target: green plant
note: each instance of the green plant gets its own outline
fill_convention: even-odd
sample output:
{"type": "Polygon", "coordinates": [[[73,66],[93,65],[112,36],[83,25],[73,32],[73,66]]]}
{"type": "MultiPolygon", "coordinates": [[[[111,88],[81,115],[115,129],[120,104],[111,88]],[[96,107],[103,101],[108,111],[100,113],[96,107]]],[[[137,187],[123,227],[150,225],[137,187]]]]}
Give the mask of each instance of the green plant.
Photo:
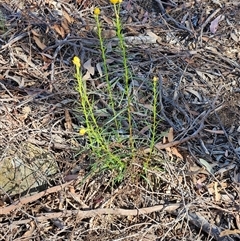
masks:
{"type": "Polygon", "coordinates": [[[127,111],[129,130],[129,140],[130,146],[133,152],[134,152],[133,130],[132,120],[131,107],[131,92],[129,86],[130,72],[129,72],[127,55],[125,43],[123,34],[122,33],[122,26],[119,14],[120,10],[120,3],[123,1],[117,0],[110,0],[114,7],[115,17],[116,15],[115,23],[117,36],[119,41],[119,46],[122,54],[123,66],[124,70],[125,90],[125,95],[127,98],[127,111]],[[119,3],[118,5],[116,4],[119,3]]]}
{"type": "MultiPolygon", "coordinates": [[[[101,11],[99,8],[95,8],[94,11],[94,16],[96,21],[97,27],[97,31],[100,44],[101,56],[102,54],[104,72],[107,85],[107,89],[110,101],[110,104],[111,110],[113,113],[115,125],[116,129],[119,130],[120,128],[119,122],[118,122],[116,117],[117,115],[115,108],[113,97],[112,89],[111,84],[109,80],[109,73],[107,63],[106,54],[106,50],[104,45],[104,41],[102,35],[102,28],[99,19],[99,15],[101,11]]],[[[119,135],[117,131],[117,138],[119,141],[119,135]]]]}
{"type": "Polygon", "coordinates": [[[151,131],[151,137],[150,148],[150,152],[149,159],[150,159],[153,152],[156,139],[156,135],[157,121],[157,104],[158,98],[157,85],[158,79],[155,75],[153,78],[153,105],[152,103],[153,108],[152,113],[153,111],[153,117],[151,131]]]}
{"type": "MultiPolygon", "coordinates": [[[[116,33],[119,43],[118,47],[120,51],[122,59],[123,76],[122,77],[124,85],[124,92],[121,101],[125,102],[126,109],[120,110],[120,111],[116,109],[116,98],[119,98],[119,93],[115,93],[114,87],[111,82],[109,76],[110,68],[107,62],[106,52],[104,40],[102,36],[102,27],[99,18],[101,12],[99,8],[94,8],[94,17],[96,21],[98,35],[104,73],[107,89],[108,102],[113,116],[109,122],[107,123],[114,122],[114,127],[116,131],[111,132],[99,124],[94,112],[94,101],[89,96],[89,92],[85,83],[82,78],[80,59],[76,56],[74,57],[73,62],[76,68],[77,90],[80,96],[80,102],[86,125],[86,128],[80,128],[80,135],[86,135],[88,139],[88,146],[91,150],[91,153],[98,162],[94,167],[94,170],[99,169],[108,169],[115,171],[115,180],[119,181],[124,177],[124,173],[128,165],[131,165],[131,161],[135,158],[137,151],[135,147],[136,145],[133,133],[132,104],[133,97],[130,86],[131,74],[128,65],[127,51],[123,34],[122,33],[122,26],[120,16],[119,17],[121,0],[109,0],[113,5],[115,16],[115,23],[116,33]],[[125,115],[129,135],[128,140],[119,134],[120,130],[124,127],[122,123],[125,115]],[[122,147],[124,144],[126,148],[114,148],[119,145],[122,147]]],[[[156,139],[157,115],[157,78],[153,77],[153,93],[152,112],[153,112],[151,128],[150,150],[149,161],[153,152],[156,139]]]]}
{"type": "Polygon", "coordinates": [[[75,56],[73,60],[76,70],[75,76],[77,80],[77,90],[80,95],[80,101],[86,124],[86,128],[81,128],[79,132],[81,136],[87,134],[89,141],[89,146],[95,158],[102,161],[101,166],[102,169],[106,169],[117,170],[120,176],[125,169],[125,165],[120,158],[111,151],[109,142],[106,138],[104,134],[102,129],[97,122],[96,118],[94,115],[94,105],[89,98],[87,90],[86,83],[82,79],[82,74],[80,69],[81,67],[80,59],[75,56]]]}

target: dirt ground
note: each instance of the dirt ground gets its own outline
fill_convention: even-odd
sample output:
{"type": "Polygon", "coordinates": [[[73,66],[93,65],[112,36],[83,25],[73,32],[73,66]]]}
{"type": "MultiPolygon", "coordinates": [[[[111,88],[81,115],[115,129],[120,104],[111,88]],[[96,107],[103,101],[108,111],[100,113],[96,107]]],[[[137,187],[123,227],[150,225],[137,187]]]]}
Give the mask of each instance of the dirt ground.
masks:
{"type": "MultiPolygon", "coordinates": [[[[88,141],[87,136],[79,136],[79,128],[85,124],[83,115],[79,109],[79,96],[76,90],[75,70],[71,60],[78,55],[83,63],[82,73],[88,77],[88,87],[92,92],[104,97],[100,66],[102,62],[93,11],[96,6],[101,8],[102,33],[106,44],[108,63],[115,70],[109,75],[116,85],[116,89],[121,89],[119,56],[115,49],[118,44],[114,27],[114,7],[106,0],[63,0],[27,1],[1,0],[0,5],[0,240],[7,240],[149,240],[240,240],[240,62],[240,4],[238,0],[155,0],[151,1],[123,0],[120,13],[127,50],[128,62],[132,76],[131,85],[134,95],[132,107],[135,132],[138,137],[138,154],[129,163],[124,177],[119,182],[113,182],[114,170],[103,169],[99,172],[91,172],[91,166],[97,162],[86,149],[88,141]],[[149,88],[154,76],[158,76],[158,115],[157,138],[154,155],[148,160],[149,148],[148,144],[149,132],[147,124],[150,120],[152,93],[149,88]]],[[[104,126],[106,105],[96,99],[96,110],[104,126]]]]}

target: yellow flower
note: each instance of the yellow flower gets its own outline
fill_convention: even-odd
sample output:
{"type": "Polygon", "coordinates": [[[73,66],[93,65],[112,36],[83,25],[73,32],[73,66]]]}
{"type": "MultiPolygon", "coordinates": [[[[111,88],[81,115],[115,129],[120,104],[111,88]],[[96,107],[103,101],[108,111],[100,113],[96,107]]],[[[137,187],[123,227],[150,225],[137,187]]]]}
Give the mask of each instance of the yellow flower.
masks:
{"type": "Polygon", "coordinates": [[[154,76],[153,78],[153,82],[157,82],[158,81],[158,77],[154,76]]]}
{"type": "Polygon", "coordinates": [[[74,56],[73,61],[72,61],[75,66],[79,68],[80,68],[81,64],[80,58],[76,56],[74,56]]]}
{"type": "Polygon", "coordinates": [[[94,15],[98,16],[98,14],[99,16],[101,12],[100,8],[96,7],[94,10],[94,15]]]}
{"type": "Polygon", "coordinates": [[[82,127],[81,127],[79,131],[79,133],[82,137],[83,136],[85,135],[87,131],[86,128],[82,127]]]}
{"type": "Polygon", "coordinates": [[[113,4],[121,3],[123,1],[121,0],[111,0],[109,1],[113,4]]]}

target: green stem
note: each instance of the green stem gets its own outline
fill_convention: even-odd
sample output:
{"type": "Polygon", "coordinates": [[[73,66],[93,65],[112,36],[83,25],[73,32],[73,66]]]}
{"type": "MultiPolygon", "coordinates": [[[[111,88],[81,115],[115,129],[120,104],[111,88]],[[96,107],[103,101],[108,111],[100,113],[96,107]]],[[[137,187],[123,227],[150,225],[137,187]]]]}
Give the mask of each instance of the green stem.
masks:
{"type": "Polygon", "coordinates": [[[127,97],[127,109],[128,115],[129,135],[129,139],[130,145],[132,150],[134,150],[133,133],[132,121],[131,110],[131,95],[129,85],[129,78],[130,74],[129,73],[129,69],[127,63],[127,56],[125,43],[124,38],[121,32],[122,31],[122,27],[119,15],[120,9],[120,4],[118,4],[118,9],[115,3],[114,5],[114,9],[116,18],[116,24],[117,36],[119,40],[119,44],[121,49],[123,60],[124,71],[125,85],[125,94],[127,97]]]}
{"type": "MultiPolygon", "coordinates": [[[[114,104],[113,96],[111,86],[111,84],[109,80],[109,75],[107,63],[106,57],[106,53],[104,45],[104,41],[103,41],[101,25],[99,20],[99,16],[97,14],[95,17],[97,25],[98,34],[100,45],[101,52],[103,61],[103,66],[105,74],[105,76],[107,84],[107,88],[110,100],[110,105],[114,116],[117,116],[114,104]]],[[[120,126],[119,128],[119,123],[117,120],[117,118],[114,118],[115,125],[117,130],[117,139],[119,140],[119,132],[120,126]]]]}

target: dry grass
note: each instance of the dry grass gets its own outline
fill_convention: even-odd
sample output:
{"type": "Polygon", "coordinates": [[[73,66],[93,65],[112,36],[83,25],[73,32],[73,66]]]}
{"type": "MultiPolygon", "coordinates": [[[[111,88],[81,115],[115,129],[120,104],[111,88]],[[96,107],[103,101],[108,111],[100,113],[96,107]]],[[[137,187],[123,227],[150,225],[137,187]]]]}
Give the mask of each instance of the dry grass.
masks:
{"type": "MultiPolygon", "coordinates": [[[[102,10],[101,21],[107,52],[107,62],[110,68],[109,77],[116,96],[121,98],[124,87],[117,48],[118,41],[115,37],[113,21],[113,9],[106,0],[86,1],[73,1],[36,3],[29,1],[16,2],[7,0],[0,4],[1,18],[5,28],[0,27],[0,199],[0,240],[108,240],[238,240],[240,227],[239,204],[239,125],[240,91],[239,78],[240,67],[239,60],[238,2],[228,0],[220,4],[207,2],[177,1],[176,7],[171,0],[168,7],[162,0],[154,1],[154,7],[158,14],[137,1],[123,1],[121,15],[127,49],[128,63],[131,73],[130,88],[132,92],[131,106],[133,129],[136,151],[134,158],[130,159],[128,140],[118,143],[114,138],[109,140],[109,149],[114,153],[119,153],[126,166],[124,176],[116,181],[117,174],[114,169],[100,169],[92,173],[92,165],[101,166],[100,158],[92,155],[87,135],[79,136],[79,129],[86,124],[83,114],[79,109],[79,96],[76,89],[72,59],[77,54],[86,65],[81,69],[87,80],[87,86],[98,123],[104,127],[113,118],[100,68],[102,63],[95,21],[92,14],[93,7],[100,6],[102,10]],[[150,152],[153,97],[152,79],[155,75],[159,77],[158,88],[157,118],[155,150],[150,152]],[[221,20],[215,33],[210,31],[211,23],[221,15],[225,17],[221,20]],[[43,163],[51,164],[51,168],[43,170],[37,167],[43,163]]],[[[126,120],[123,115],[121,136],[127,135],[126,120]]],[[[119,112],[125,106],[117,106],[119,112]]],[[[107,125],[111,134],[111,125],[107,125]]]]}

